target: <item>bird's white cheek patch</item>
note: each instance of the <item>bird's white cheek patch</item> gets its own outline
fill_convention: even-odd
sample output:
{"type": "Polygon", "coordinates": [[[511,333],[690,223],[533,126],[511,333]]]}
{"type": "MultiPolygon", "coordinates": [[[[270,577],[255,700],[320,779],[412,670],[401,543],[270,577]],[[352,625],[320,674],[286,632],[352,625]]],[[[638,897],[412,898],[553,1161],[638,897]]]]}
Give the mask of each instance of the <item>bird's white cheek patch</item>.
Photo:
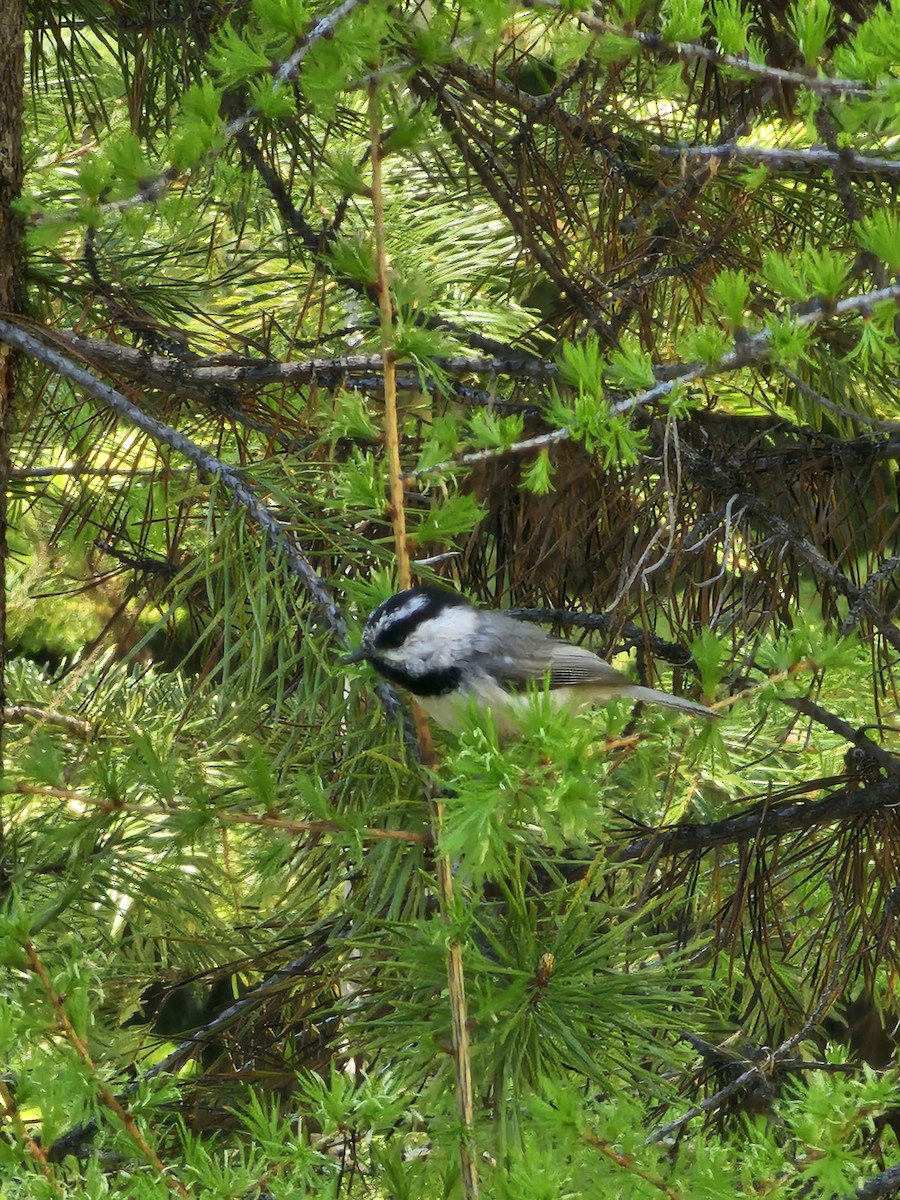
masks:
{"type": "Polygon", "coordinates": [[[471,659],[473,641],[477,623],[475,611],[469,608],[457,607],[443,611],[439,616],[425,620],[409,635],[400,649],[400,653],[405,661],[420,664],[427,669],[438,671],[463,665],[471,659]]]}

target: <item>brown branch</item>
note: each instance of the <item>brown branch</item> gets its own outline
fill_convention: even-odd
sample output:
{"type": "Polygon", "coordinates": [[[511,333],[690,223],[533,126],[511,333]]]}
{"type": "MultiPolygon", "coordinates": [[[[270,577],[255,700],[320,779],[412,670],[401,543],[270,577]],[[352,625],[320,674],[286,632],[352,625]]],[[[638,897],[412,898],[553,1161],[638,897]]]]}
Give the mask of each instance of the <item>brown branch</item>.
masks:
{"type": "Polygon", "coordinates": [[[622,1169],[640,1178],[662,1193],[671,1200],[682,1200],[683,1194],[670,1187],[661,1177],[639,1166],[632,1157],[624,1154],[616,1150],[605,1141],[593,1134],[586,1133],[581,1135],[586,1143],[599,1151],[622,1169]]]}
{"type": "Polygon", "coordinates": [[[863,732],[805,697],[782,698],[782,703],[809,717],[831,731],[844,738],[863,752],[868,759],[878,764],[891,775],[900,775],[900,759],[873,741],[863,732]]]}
{"type": "Polygon", "coordinates": [[[301,211],[293,204],[286,185],[277,172],[266,159],[255,139],[251,137],[245,127],[235,132],[235,139],[241,150],[258,173],[274,199],[284,225],[301,240],[306,250],[319,261],[327,239],[319,234],[308,222],[301,211]]]}
{"type": "Polygon", "coordinates": [[[21,1142],[33,1159],[54,1193],[62,1198],[62,1189],[53,1176],[46,1153],[38,1140],[31,1136],[19,1111],[13,1092],[4,1079],[0,1079],[0,1100],[3,1106],[0,1116],[8,1118],[14,1126],[21,1142]]]}
{"type": "MultiPolygon", "coordinates": [[[[630,161],[613,150],[621,143],[622,134],[617,126],[592,119],[587,113],[570,112],[559,104],[559,88],[546,95],[535,96],[503,81],[497,73],[457,58],[447,64],[445,74],[464,81],[472,86],[477,94],[509,107],[522,114],[530,125],[549,123],[566,138],[588,151],[601,154],[611,175],[620,175],[629,185],[648,191],[656,187],[656,179],[642,164],[630,161]]],[[[573,75],[582,74],[587,60],[582,60],[581,72],[576,69],[573,75]]],[[[622,120],[622,113],[616,113],[617,120],[622,120]]]]}
{"type": "MultiPolygon", "coordinates": [[[[783,835],[800,829],[818,827],[868,816],[882,806],[894,804],[900,800],[900,781],[894,776],[863,787],[846,787],[816,801],[787,801],[761,809],[757,807],[717,822],[664,826],[622,845],[611,845],[609,855],[612,860],[642,860],[651,856],[667,857],[689,852],[704,852],[717,846],[783,835]]],[[[161,815],[159,810],[147,806],[112,803],[74,790],[11,782],[3,791],[9,794],[44,795],[77,803],[97,805],[109,812],[132,811],[145,816],[161,815]]],[[[282,829],[288,832],[347,833],[348,829],[339,823],[298,821],[241,813],[217,812],[214,817],[224,823],[244,824],[282,829]]],[[[375,840],[393,840],[432,845],[434,839],[426,833],[365,827],[350,830],[354,835],[375,840]]],[[[634,744],[632,739],[616,739],[608,748],[634,744]]],[[[819,780],[819,786],[832,784],[840,779],[819,780]]]]}
{"type": "MultiPolygon", "coordinates": [[[[213,815],[215,819],[223,824],[244,825],[281,830],[288,833],[345,834],[364,840],[390,840],[431,846],[433,837],[427,832],[387,829],[376,827],[357,827],[327,820],[306,821],[218,809],[213,815]]],[[[75,790],[13,782],[0,786],[0,794],[45,796],[65,800],[73,804],[90,805],[109,815],[124,813],[150,818],[171,818],[171,810],[150,805],[106,800],[75,790]]]]}
{"type": "Polygon", "coordinates": [[[798,802],[792,801],[756,809],[716,822],[686,824],[661,828],[618,847],[610,847],[611,860],[643,860],[658,856],[666,857],[688,852],[702,853],[722,845],[782,836],[789,833],[867,817],[882,807],[900,803],[900,779],[892,776],[864,787],[845,787],[819,800],[798,802]]]}

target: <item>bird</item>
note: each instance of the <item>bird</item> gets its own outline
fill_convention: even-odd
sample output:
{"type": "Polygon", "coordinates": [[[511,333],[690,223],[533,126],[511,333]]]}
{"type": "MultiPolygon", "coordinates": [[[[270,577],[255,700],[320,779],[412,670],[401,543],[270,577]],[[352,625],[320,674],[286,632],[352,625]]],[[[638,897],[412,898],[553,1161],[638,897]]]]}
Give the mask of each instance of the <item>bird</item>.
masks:
{"type": "Polygon", "coordinates": [[[520,720],[528,699],[528,685],[546,683],[551,700],[557,708],[578,708],[621,697],[665,706],[708,719],[718,715],[699,703],[635,683],[589,649],[556,638],[503,612],[476,607],[462,594],[440,586],[425,584],[399,591],[375,608],[366,619],[359,647],[346,656],[344,663],[367,662],[389,682],[407,690],[439,726],[458,734],[473,703],[478,710],[490,709],[500,739],[507,740],[520,736],[520,720]]]}

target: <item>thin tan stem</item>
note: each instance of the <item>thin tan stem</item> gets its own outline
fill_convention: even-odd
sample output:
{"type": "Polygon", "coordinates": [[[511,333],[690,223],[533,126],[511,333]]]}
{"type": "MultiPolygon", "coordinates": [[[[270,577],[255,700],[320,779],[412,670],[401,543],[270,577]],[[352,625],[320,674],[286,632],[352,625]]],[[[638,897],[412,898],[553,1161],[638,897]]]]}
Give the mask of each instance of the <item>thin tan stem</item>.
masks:
{"type": "Polygon", "coordinates": [[[101,1103],[113,1112],[145,1158],[153,1165],[170,1189],[187,1198],[191,1195],[181,1183],[170,1175],[164,1164],[146,1140],[132,1117],[108,1086],[99,1077],[87,1046],[70,1021],[61,998],[56,991],[49,974],[30,939],[23,946],[30,967],[45,990],[58,1024],[64,1035],[93,1075],[101,1103]]]}
{"type": "Polygon", "coordinates": [[[400,437],[396,387],[395,356],[393,344],[393,307],[390,291],[384,220],[381,163],[380,117],[376,84],[371,83],[368,90],[372,172],[371,194],[373,211],[376,257],[376,288],[379,302],[381,345],[384,375],[385,435],[388,463],[391,519],[395,537],[398,580],[401,589],[409,588],[411,577],[406,527],[402,471],[400,455],[400,437]]]}
{"type": "MultiPolygon", "coordinates": [[[[309,821],[286,819],[265,815],[231,811],[218,811],[214,817],[223,825],[247,825],[278,829],[290,833],[349,833],[364,840],[392,840],[427,845],[432,844],[432,836],[426,832],[386,829],[375,827],[354,828],[329,820],[309,821]]],[[[127,813],[152,818],[169,818],[172,813],[172,808],[107,800],[69,789],[47,787],[22,783],[11,783],[0,787],[0,794],[12,794],[46,796],[97,808],[107,814],[127,813]]]]}
{"type": "Polygon", "coordinates": [[[62,1190],[54,1177],[44,1149],[29,1133],[16,1105],[15,1097],[6,1083],[0,1080],[0,1100],[3,1106],[0,1118],[7,1117],[15,1127],[20,1140],[37,1164],[41,1172],[56,1195],[62,1196],[62,1190]]]}
{"type": "Polygon", "coordinates": [[[605,1141],[587,1133],[584,1140],[590,1145],[599,1151],[621,1168],[637,1176],[661,1192],[671,1200],[682,1200],[682,1195],[668,1186],[661,1177],[638,1166],[632,1158],[617,1151],[605,1141]]]}
{"type": "MultiPolygon", "coordinates": [[[[377,80],[373,78],[368,85],[368,102],[372,171],[371,197],[373,209],[376,256],[376,283],[379,305],[384,373],[385,437],[388,460],[391,516],[396,548],[398,582],[402,589],[410,586],[411,576],[405,514],[393,340],[393,306],[390,292],[385,233],[381,165],[381,135],[377,80]]],[[[461,943],[453,936],[448,944],[447,969],[456,1087],[457,1110],[463,1130],[460,1142],[461,1179],[466,1200],[477,1200],[479,1193],[476,1150],[474,1138],[474,1110],[464,969],[461,943]]],[[[445,854],[436,856],[436,874],[442,913],[445,921],[451,922],[455,898],[452,865],[445,854]]],[[[419,752],[423,764],[431,765],[434,755],[427,716],[418,706],[414,706],[419,752]]],[[[432,830],[437,841],[443,822],[443,804],[433,795],[430,799],[432,830]]]]}

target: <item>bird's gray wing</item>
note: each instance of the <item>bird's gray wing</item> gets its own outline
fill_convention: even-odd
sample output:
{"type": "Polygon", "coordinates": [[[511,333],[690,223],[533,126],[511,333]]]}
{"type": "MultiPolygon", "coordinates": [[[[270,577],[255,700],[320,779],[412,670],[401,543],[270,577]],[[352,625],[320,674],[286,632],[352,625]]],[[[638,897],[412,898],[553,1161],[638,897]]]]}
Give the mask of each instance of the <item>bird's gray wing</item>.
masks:
{"type": "Polygon", "coordinates": [[[550,667],[550,688],[595,684],[610,686],[612,689],[629,687],[630,680],[624,675],[588,649],[572,644],[555,640],[551,642],[552,652],[550,667]]]}
{"type": "Polygon", "coordinates": [[[586,699],[603,700],[624,696],[632,699],[659,704],[708,717],[716,717],[715,712],[695,702],[636,684],[601,658],[586,648],[553,638],[537,627],[528,625],[501,613],[490,613],[470,647],[470,667],[490,674],[494,680],[510,691],[523,691],[530,682],[541,682],[549,676],[549,688],[583,687],[586,699]]]}
{"type": "Polygon", "coordinates": [[[525,624],[501,613],[491,613],[475,651],[479,658],[490,663],[491,674],[509,690],[522,690],[529,682],[542,681],[549,675],[550,689],[589,683],[607,685],[614,689],[628,687],[629,679],[588,649],[553,638],[537,627],[525,624]]]}

